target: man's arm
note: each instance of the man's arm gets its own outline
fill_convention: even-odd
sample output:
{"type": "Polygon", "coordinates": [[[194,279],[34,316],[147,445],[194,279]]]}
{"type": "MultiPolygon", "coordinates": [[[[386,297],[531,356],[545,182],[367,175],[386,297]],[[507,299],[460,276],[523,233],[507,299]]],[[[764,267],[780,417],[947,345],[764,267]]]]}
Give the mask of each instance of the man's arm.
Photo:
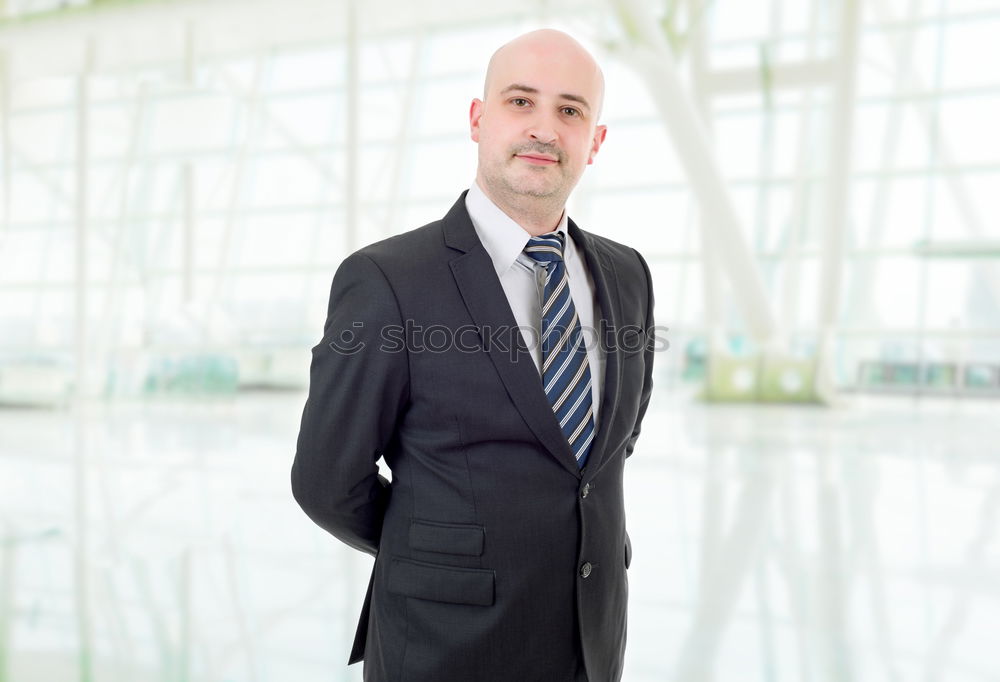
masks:
{"type": "Polygon", "coordinates": [[[354,253],[340,265],[333,281],[323,339],[312,351],[309,394],[303,413],[291,478],[293,495],[308,516],[324,529],[352,547],[374,555],[378,549],[383,518],[390,494],[389,482],[378,474],[377,461],[394,434],[397,420],[408,400],[409,376],[407,352],[401,346],[391,350],[383,348],[382,330],[389,325],[403,326],[397,300],[384,274],[368,256],[354,253]]]}
{"type": "Polygon", "coordinates": [[[632,434],[626,444],[625,453],[626,458],[632,454],[637,439],[641,429],[641,423],[648,406],[652,391],[652,373],[655,343],[653,310],[654,306],[653,286],[650,272],[648,266],[642,256],[636,250],[636,254],[645,274],[647,286],[647,305],[645,325],[646,339],[646,345],[644,351],[644,365],[645,369],[638,411],[632,434]]]}

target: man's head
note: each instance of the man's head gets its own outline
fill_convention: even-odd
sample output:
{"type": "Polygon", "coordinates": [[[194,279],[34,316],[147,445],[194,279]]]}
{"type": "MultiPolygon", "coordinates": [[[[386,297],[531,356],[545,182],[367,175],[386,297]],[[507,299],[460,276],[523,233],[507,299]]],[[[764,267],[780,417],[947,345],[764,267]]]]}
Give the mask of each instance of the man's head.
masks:
{"type": "Polygon", "coordinates": [[[477,180],[486,193],[503,208],[514,207],[540,213],[560,212],[587,165],[592,162],[605,137],[605,126],[597,124],[603,101],[604,83],[603,74],[591,55],[572,37],[555,30],[538,30],[521,36],[499,48],[491,58],[487,71],[483,100],[473,99],[470,110],[471,138],[479,144],[477,180]]]}

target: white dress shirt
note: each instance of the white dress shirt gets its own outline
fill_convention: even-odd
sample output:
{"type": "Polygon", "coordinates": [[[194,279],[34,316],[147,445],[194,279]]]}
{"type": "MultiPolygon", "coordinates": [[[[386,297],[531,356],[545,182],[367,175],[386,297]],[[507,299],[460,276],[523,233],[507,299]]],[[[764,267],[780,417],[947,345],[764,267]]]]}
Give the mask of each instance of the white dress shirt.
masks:
{"type": "MultiPolygon", "coordinates": [[[[466,197],[466,206],[477,234],[491,259],[525,343],[540,374],[542,364],[540,338],[541,311],[544,283],[544,268],[523,251],[531,235],[493,203],[474,180],[466,197]]],[[[594,285],[585,262],[567,231],[567,216],[565,210],[556,229],[565,235],[564,259],[571,294],[580,322],[587,351],[592,380],[593,414],[596,428],[598,420],[605,359],[598,341],[598,330],[594,322],[601,320],[599,304],[596,299],[594,285]]]]}

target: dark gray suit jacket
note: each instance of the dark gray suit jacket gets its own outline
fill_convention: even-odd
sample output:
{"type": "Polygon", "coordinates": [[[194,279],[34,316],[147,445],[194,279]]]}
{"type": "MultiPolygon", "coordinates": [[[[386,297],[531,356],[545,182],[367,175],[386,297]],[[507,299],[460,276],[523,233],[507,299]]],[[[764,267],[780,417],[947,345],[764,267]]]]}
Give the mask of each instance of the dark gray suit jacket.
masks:
{"type": "Polygon", "coordinates": [[[379,682],[560,682],[590,678],[590,682],[613,682],[621,678],[626,633],[627,575],[631,549],[625,526],[622,477],[625,458],[632,452],[651,393],[653,298],[648,266],[634,248],[582,231],[570,220],[568,231],[585,256],[605,324],[606,366],[598,430],[585,468],[580,471],[544,393],[536,366],[528,355],[490,257],[479,240],[465,208],[465,193],[443,219],[363,248],[345,259],[334,276],[323,340],[312,350],[311,381],[292,472],[294,498],[315,522],[348,545],[377,556],[350,663],[365,659],[364,680],[379,682]],[[382,456],[392,472],[392,483],[377,475],[376,461],[382,456]]]}

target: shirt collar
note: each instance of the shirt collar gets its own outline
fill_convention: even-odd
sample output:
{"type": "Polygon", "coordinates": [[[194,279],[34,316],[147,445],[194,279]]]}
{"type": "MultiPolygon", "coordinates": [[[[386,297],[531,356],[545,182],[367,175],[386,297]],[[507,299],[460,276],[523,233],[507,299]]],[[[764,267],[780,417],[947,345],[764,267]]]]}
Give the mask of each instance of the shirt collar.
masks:
{"type": "MultiPolygon", "coordinates": [[[[502,276],[516,261],[526,245],[531,235],[490,200],[475,181],[471,185],[465,200],[467,210],[477,234],[493,263],[498,276],[502,276]]],[[[564,259],[568,261],[570,257],[575,251],[567,231],[568,218],[565,209],[556,230],[564,233],[566,240],[564,259]]]]}

